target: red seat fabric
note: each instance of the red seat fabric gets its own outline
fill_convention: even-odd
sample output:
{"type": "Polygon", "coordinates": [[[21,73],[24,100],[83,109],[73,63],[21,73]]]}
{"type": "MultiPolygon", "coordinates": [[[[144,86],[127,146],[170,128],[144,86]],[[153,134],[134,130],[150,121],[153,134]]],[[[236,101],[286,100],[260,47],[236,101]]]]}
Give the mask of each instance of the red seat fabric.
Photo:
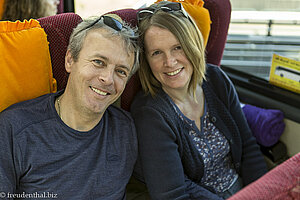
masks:
{"type": "Polygon", "coordinates": [[[38,19],[42,28],[45,30],[49,44],[50,53],[53,72],[53,75],[57,82],[57,89],[59,90],[65,88],[67,81],[68,75],[65,69],[65,55],[66,53],[70,35],[71,35],[72,31],[82,19],[79,15],[72,13],[65,13],[56,15],[42,18],[38,19]]]}
{"type": "Polygon", "coordinates": [[[132,9],[120,9],[122,10],[118,10],[110,12],[109,13],[117,14],[119,16],[125,21],[133,27],[135,27],[137,24],[137,20],[136,15],[138,10],[132,9]]]}
{"type": "Polygon", "coordinates": [[[228,30],[230,21],[231,13],[231,5],[229,0],[204,0],[205,4],[203,6],[209,10],[211,21],[212,21],[210,34],[209,36],[208,43],[206,47],[206,59],[207,63],[209,63],[214,64],[219,66],[220,65],[227,38],[228,30]]]}
{"type": "MultiPolygon", "coordinates": [[[[128,82],[126,86],[124,91],[121,96],[121,108],[122,108],[128,111],[130,110],[130,106],[133,99],[135,95],[141,88],[141,85],[137,74],[138,73],[134,74],[128,82]]],[[[134,27],[137,25],[137,21],[136,14],[138,10],[132,9],[121,9],[123,10],[119,10],[110,12],[111,13],[116,14],[122,18],[122,19],[128,23],[133,27],[134,27]]]]}
{"type": "Polygon", "coordinates": [[[64,11],[64,0],[59,0],[59,3],[57,7],[57,14],[63,13],[64,11]]]}
{"type": "Polygon", "coordinates": [[[262,177],[249,185],[228,199],[229,200],[289,200],[293,200],[300,199],[300,152],[294,156],[270,171],[262,177]]]}

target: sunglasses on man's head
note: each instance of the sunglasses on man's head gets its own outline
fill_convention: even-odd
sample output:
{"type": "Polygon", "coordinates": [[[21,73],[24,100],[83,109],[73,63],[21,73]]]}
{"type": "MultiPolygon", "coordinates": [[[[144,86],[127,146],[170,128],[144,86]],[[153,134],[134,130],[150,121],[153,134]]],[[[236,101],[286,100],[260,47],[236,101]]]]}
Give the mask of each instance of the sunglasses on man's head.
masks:
{"type": "Polygon", "coordinates": [[[187,13],[184,9],[181,3],[177,2],[171,2],[167,4],[158,8],[150,8],[152,7],[145,8],[141,10],[137,13],[137,18],[138,22],[139,22],[146,18],[151,16],[158,11],[161,10],[165,12],[172,12],[181,11],[181,12],[184,16],[190,20],[191,20],[187,13]]]}
{"type": "MultiPolygon", "coordinates": [[[[81,30],[81,31],[77,32],[77,34],[80,32],[86,29],[88,29],[92,27],[100,21],[103,20],[103,23],[113,29],[117,31],[121,31],[124,28],[128,29],[125,27],[124,27],[122,23],[116,19],[110,16],[104,15],[103,15],[100,17],[87,27],[86,28],[81,30]]],[[[131,36],[134,36],[134,32],[132,30],[131,36]]]]}

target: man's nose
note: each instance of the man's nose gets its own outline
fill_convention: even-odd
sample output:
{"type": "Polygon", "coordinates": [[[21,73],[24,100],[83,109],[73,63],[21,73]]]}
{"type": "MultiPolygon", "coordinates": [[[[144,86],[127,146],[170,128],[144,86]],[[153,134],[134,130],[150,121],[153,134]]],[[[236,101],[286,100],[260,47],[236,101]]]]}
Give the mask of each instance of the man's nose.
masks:
{"type": "Polygon", "coordinates": [[[106,66],[108,67],[103,68],[100,73],[98,79],[101,81],[99,82],[106,84],[104,85],[109,85],[113,84],[114,80],[113,82],[114,71],[113,67],[106,66]]]}

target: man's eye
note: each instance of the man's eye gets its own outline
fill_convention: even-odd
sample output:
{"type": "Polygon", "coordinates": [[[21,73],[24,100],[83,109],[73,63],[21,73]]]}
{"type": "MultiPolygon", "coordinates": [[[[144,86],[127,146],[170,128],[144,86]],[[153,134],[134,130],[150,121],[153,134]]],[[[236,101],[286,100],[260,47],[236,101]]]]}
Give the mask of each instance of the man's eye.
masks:
{"type": "Polygon", "coordinates": [[[97,59],[93,60],[92,59],[93,64],[99,66],[104,66],[105,64],[106,63],[101,60],[97,59]]]}

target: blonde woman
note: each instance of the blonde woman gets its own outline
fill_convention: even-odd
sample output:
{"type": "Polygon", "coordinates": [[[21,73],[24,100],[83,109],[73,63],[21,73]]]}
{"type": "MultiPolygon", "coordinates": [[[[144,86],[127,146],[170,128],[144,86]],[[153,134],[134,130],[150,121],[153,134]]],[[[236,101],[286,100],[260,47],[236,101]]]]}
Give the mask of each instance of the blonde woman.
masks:
{"type": "Polygon", "coordinates": [[[180,3],[164,1],[141,10],[137,13],[140,35],[140,44],[144,51],[140,54],[141,60],[139,75],[144,92],[137,95],[131,107],[131,112],[135,122],[138,135],[139,147],[139,158],[135,168],[134,177],[142,184],[146,185],[152,200],[197,199],[220,199],[227,198],[238,191],[244,186],[261,177],[267,170],[264,160],[255,139],[252,135],[240,106],[237,94],[232,84],[226,75],[219,67],[211,65],[205,63],[205,50],[201,33],[191,18],[184,10],[180,3]]]}

